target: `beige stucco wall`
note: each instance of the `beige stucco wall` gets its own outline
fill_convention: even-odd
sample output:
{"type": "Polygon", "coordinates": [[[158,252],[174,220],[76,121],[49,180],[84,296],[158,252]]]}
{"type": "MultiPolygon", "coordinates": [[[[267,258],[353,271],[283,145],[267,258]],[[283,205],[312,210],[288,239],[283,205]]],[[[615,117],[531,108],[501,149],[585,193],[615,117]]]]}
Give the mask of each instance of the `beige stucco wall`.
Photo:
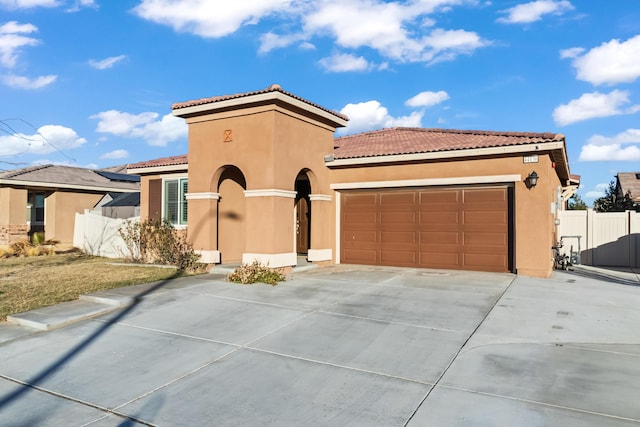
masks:
{"type": "Polygon", "coordinates": [[[84,209],[91,209],[103,196],[103,194],[92,194],[86,193],[64,192],[59,191],[51,194],[45,199],[45,238],[58,240],[63,247],[70,246],[73,244],[74,222],[76,213],[84,213],[84,209]]]}
{"type": "Polygon", "coordinates": [[[0,246],[5,246],[18,241],[28,238],[27,211],[27,190],[23,189],[17,189],[6,187],[0,188],[0,246]]]}
{"type": "MultiPolygon", "coordinates": [[[[387,165],[331,169],[331,183],[355,183],[422,179],[467,178],[503,175],[521,175],[521,180],[514,183],[515,237],[515,268],[517,273],[531,276],[548,277],[552,271],[551,248],[555,239],[555,227],[551,204],[556,201],[557,191],[560,181],[554,169],[549,153],[539,153],[539,163],[524,163],[522,154],[502,157],[431,161],[426,163],[387,165]],[[526,187],[524,180],[534,169],[539,176],[538,185],[530,190],[526,187]]],[[[334,253],[339,253],[338,248],[334,245],[334,253]]]]}
{"type": "MultiPolygon", "coordinates": [[[[200,116],[187,119],[189,126],[189,194],[220,193],[220,206],[224,204],[224,191],[219,188],[220,178],[228,167],[238,168],[246,181],[246,189],[251,194],[245,198],[246,215],[243,219],[247,237],[244,243],[235,242],[233,248],[226,248],[233,252],[231,258],[235,259],[239,250],[252,254],[291,254],[295,256],[294,195],[296,177],[301,170],[307,172],[313,194],[331,194],[329,178],[330,174],[324,163],[324,156],[333,152],[334,128],[279,106],[271,104],[263,106],[200,116]],[[224,138],[230,131],[231,137],[228,142],[224,138]]],[[[217,200],[203,198],[189,201],[189,235],[195,249],[207,251],[216,250],[224,251],[227,240],[224,219],[219,230],[205,219],[217,213],[217,200]],[[198,224],[198,230],[193,229],[190,224],[198,224]]],[[[323,237],[312,218],[311,248],[330,249],[331,240],[323,237]]],[[[221,253],[223,261],[230,258],[221,253]]]]}
{"type": "Polygon", "coordinates": [[[8,187],[0,188],[0,224],[5,225],[26,224],[27,220],[27,189],[17,189],[8,187]]]}

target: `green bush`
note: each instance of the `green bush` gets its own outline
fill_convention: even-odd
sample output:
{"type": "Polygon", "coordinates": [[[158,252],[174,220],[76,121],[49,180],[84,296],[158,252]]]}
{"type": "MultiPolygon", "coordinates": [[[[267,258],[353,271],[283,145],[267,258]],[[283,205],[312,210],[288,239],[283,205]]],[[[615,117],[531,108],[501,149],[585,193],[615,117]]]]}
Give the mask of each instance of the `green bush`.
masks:
{"type": "Polygon", "coordinates": [[[230,282],[245,284],[250,284],[258,282],[269,284],[275,286],[278,282],[287,280],[281,269],[273,269],[263,265],[257,260],[250,264],[243,264],[239,267],[235,269],[233,273],[229,274],[227,278],[230,282]]]}

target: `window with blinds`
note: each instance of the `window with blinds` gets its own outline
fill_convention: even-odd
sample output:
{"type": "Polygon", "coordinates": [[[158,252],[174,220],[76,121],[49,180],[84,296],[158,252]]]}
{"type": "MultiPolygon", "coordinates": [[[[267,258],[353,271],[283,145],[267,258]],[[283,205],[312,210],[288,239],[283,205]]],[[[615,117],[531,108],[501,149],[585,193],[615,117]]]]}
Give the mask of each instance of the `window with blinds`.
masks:
{"type": "Polygon", "coordinates": [[[180,179],[164,180],[164,195],[163,218],[175,225],[187,225],[187,213],[188,215],[186,195],[188,191],[188,178],[182,178],[180,179]]]}

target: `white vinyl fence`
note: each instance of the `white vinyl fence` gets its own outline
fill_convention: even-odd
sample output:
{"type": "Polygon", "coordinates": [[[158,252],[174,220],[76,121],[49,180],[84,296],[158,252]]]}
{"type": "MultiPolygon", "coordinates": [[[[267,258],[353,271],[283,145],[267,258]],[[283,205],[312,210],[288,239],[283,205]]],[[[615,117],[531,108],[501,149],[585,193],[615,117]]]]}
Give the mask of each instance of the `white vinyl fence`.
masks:
{"type": "Polygon", "coordinates": [[[118,231],[125,221],[139,221],[139,217],[127,219],[114,219],[96,214],[86,210],[84,214],[76,214],[75,219],[73,245],[92,255],[102,256],[112,258],[122,258],[128,256],[129,253],[123,240],[120,236],[118,231]]]}
{"type": "Polygon", "coordinates": [[[583,211],[559,211],[560,223],[558,227],[558,237],[563,239],[564,246],[562,251],[568,255],[570,250],[578,253],[578,236],[580,236],[580,262],[587,265],[598,266],[640,267],[640,213],[631,211],[612,213],[599,213],[591,210],[583,211]]]}

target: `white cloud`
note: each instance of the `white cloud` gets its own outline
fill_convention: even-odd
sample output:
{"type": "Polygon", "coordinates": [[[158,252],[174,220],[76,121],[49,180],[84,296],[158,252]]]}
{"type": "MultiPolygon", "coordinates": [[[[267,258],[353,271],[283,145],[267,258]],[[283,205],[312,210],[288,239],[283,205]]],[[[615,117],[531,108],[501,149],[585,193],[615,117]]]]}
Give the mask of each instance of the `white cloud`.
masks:
{"type": "Polygon", "coordinates": [[[86,143],[86,139],[80,138],[74,130],[63,126],[55,125],[46,125],[37,129],[37,133],[31,135],[20,133],[9,135],[0,135],[0,155],[5,156],[9,156],[28,153],[33,154],[46,154],[54,152],[77,148],[86,143]]]}
{"type": "Polygon", "coordinates": [[[585,194],[585,198],[592,198],[594,199],[602,197],[606,196],[604,191],[590,191],[585,194]]]}
{"type": "Polygon", "coordinates": [[[511,8],[501,11],[507,15],[496,20],[498,22],[509,24],[524,24],[534,22],[541,20],[544,15],[551,14],[560,15],[566,12],[574,9],[573,5],[568,1],[564,0],[538,0],[527,3],[520,4],[511,8]]]}
{"type": "Polygon", "coordinates": [[[594,145],[588,144],[583,146],[579,158],[580,161],[640,161],[640,147],[636,145],[633,145],[625,147],[619,144],[601,145],[594,145]]]}
{"type": "Polygon", "coordinates": [[[413,27],[414,22],[440,5],[453,2],[437,1],[412,3],[405,5],[398,2],[391,2],[355,0],[345,1],[328,0],[303,18],[305,31],[312,35],[331,35],[338,46],[351,49],[366,47],[374,49],[385,57],[402,62],[426,62],[433,63],[454,58],[460,54],[468,54],[479,48],[490,44],[475,33],[462,30],[452,30],[434,29],[422,36],[424,28],[420,26],[413,27]]]}
{"type": "Polygon", "coordinates": [[[34,78],[29,78],[24,76],[10,75],[0,76],[0,80],[7,86],[20,89],[38,89],[49,85],[55,82],[58,76],[54,75],[41,76],[34,78]]]}
{"type": "Polygon", "coordinates": [[[640,143],[640,129],[628,129],[620,133],[619,133],[613,137],[606,137],[598,134],[594,135],[589,139],[588,143],[592,145],[602,145],[619,144],[640,143]]]}
{"type": "Polygon", "coordinates": [[[582,148],[579,159],[581,161],[635,161],[640,160],[640,129],[628,129],[612,137],[608,137],[601,135],[593,135],[582,148]],[[624,144],[632,144],[625,147],[624,144]]]}
{"type": "Polygon", "coordinates": [[[557,106],[553,113],[553,118],[557,125],[562,126],[594,118],[606,117],[615,115],[630,114],[640,111],[640,105],[634,105],[629,107],[623,108],[630,103],[629,97],[630,93],[627,91],[614,90],[607,94],[596,92],[583,94],[580,98],[570,101],[568,104],[557,106]]]}
{"type": "Polygon", "coordinates": [[[76,12],[82,9],[83,8],[96,8],[98,7],[94,0],[77,0],[65,11],[71,13],[76,12]]]}
{"type": "Polygon", "coordinates": [[[127,158],[129,155],[128,151],[123,149],[118,149],[104,154],[99,157],[102,159],[120,159],[127,158]]]}
{"type": "Polygon", "coordinates": [[[344,49],[370,48],[387,58],[402,62],[423,62],[432,63],[453,59],[461,54],[469,54],[479,48],[491,44],[476,33],[463,30],[426,29],[433,26],[435,22],[426,15],[438,11],[448,12],[451,5],[476,4],[476,0],[426,0],[404,1],[362,0],[326,0],[315,2],[304,0],[248,0],[233,2],[213,2],[206,0],[143,0],[132,11],[143,19],[172,27],[175,31],[191,33],[206,38],[217,38],[232,34],[243,26],[257,23],[266,17],[277,20],[276,25],[290,30],[280,34],[270,31],[260,37],[259,53],[264,54],[274,49],[288,47],[299,42],[301,47],[315,46],[309,41],[315,37],[330,37],[336,45],[344,49]]]}
{"type": "Polygon", "coordinates": [[[150,146],[165,146],[169,143],[181,139],[186,139],[187,135],[187,126],[183,119],[175,117],[171,114],[167,114],[158,120],[159,114],[154,112],[146,112],[138,114],[132,114],[115,110],[110,110],[91,116],[90,118],[99,120],[97,128],[97,132],[110,134],[123,137],[144,139],[150,146]]]}
{"type": "Polygon", "coordinates": [[[312,44],[303,41],[305,37],[303,34],[297,34],[279,35],[272,32],[268,32],[260,37],[261,44],[258,51],[261,54],[265,54],[275,49],[284,48],[298,42],[302,42],[300,47],[304,49],[315,48],[312,44]]]}
{"type": "MultiPolygon", "coordinates": [[[[637,35],[623,42],[614,39],[590,50],[581,56],[578,54],[573,57],[572,65],[577,70],[577,78],[595,85],[607,84],[611,85],[619,83],[630,83],[636,80],[640,75],[640,35],[637,35]]],[[[581,48],[574,48],[568,50],[579,49],[581,48]]]]}
{"type": "Polygon", "coordinates": [[[405,127],[420,127],[423,114],[422,112],[413,112],[408,116],[392,117],[389,113],[386,107],[382,106],[379,101],[374,100],[355,104],[347,104],[340,112],[348,116],[349,120],[347,127],[338,131],[341,133],[351,133],[386,127],[394,127],[398,126],[405,127]]]}
{"type": "Polygon", "coordinates": [[[0,0],[0,6],[9,9],[26,9],[38,7],[56,7],[60,5],[60,2],[57,0],[0,0]]]}
{"type": "Polygon", "coordinates": [[[101,70],[111,68],[117,63],[125,59],[127,55],[120,55],[118,56],[110,57],[100,60],[96,60],[92,59],[87,62],[92,67],[101,70]]]}
{"type": "Polygon", "coordinates": [[[76,12],[85,7],[97,7],[95,0],[18,0],[0,0],[0,8],[5,8],[11,10],[26,9],[30,9],[38,7],[54,8],[67,4],[71,4],[66,10],[66,12],[76,12]]]}
{"type": "Polygon", "coordinates": [[[565,49],[560,51],[560,58],[563,59],[571,58],[575,58],[582,54],[585,50],[584,48],[579,47],[575,47],[573,48],[565,49]]]}
{"type": "Polygon", "coordinates": [[[37,32],[37,27],[31,24],[20,24],[15,21],[10,21],[0,26],[0,64],[10,69],[15,66],[21,48],[27,46],[33,46],[39,44],[39,40],[25,35],[30,33],[37,32]]]}
{"type": "Polygon", "coordinates": [[[326,70],[332,72],[343,72],[362,71],[366,71],[372,68],[372,66],[363,56],[356,57],[355,55],[347,54],[335,54],[333,56],[321,59],[318,63],[326,70]]]}
{"type": "Polygon", "coordinates": [[[265,16],[278,12],[287,12],[294,0],[246,0],[230,2],[225,2],[205,0],[143,0],[132,10],[140,17],[154,22],[172,27],[175,31],[192,33],[205,38],[217,38],[232,34],[244,25],[256,24],[265,16]]]}
{"type": "Polygon", "coordinates": [[[410,107],[430,107],[436,105],[445,101],[450,98],[446,91],[441,91],[436,92],[428,91],[424,91],[407,100],[404,104],[410,107]]]}

